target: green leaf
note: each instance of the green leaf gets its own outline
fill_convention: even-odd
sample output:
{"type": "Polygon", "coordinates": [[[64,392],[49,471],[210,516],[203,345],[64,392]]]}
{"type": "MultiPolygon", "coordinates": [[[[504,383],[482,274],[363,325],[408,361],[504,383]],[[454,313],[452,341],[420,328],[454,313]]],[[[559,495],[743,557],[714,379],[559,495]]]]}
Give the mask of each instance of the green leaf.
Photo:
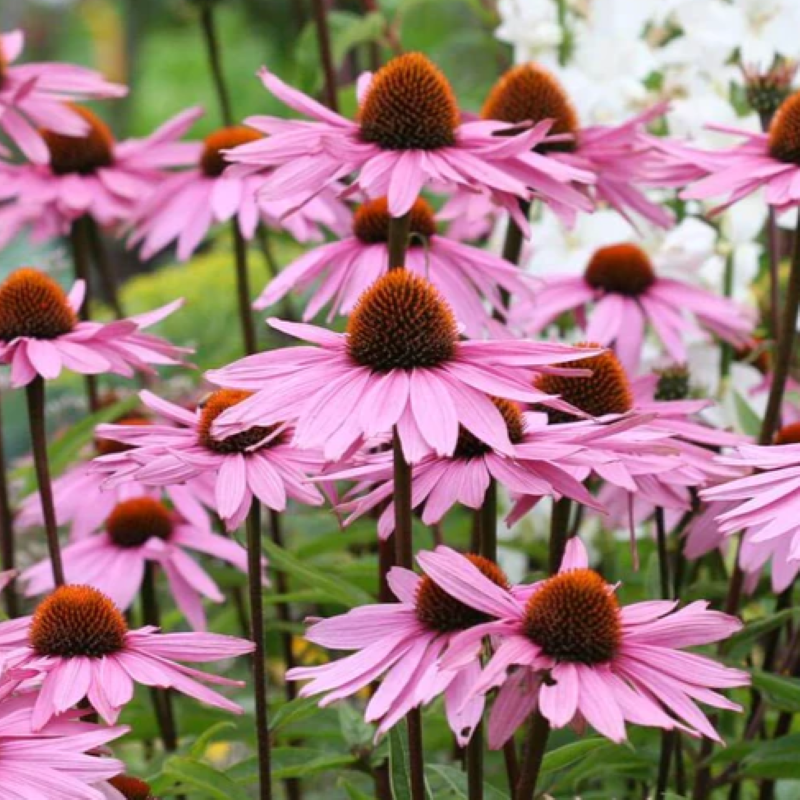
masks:
{"type": "Polygon", "coordinates": [[[357,788],[347,781],[342,781],[341,785],[347,793],[350,800],[373,800],[373,796],[370,795],[357,788]]]}
{"type": "Polygon", "coordinates": [[[800,734],[792,734],[781,738],[760,743],[757,748],[744,759],[741,765],[740,774],[744,777],[780,780],[785,779],[800,779],[800,763],[797,758],[797,753],[800,748],[800,734]]]}
{"type": "Polygon", "coordinates": [[[544,757],[541,769],[542,773],[551,772],[563,769],[580,760],[594,751],[604,747],[611,747],[607,739],[599,737],[594,737],[570,743],[548,753],[544,757]]]}
{"type": "Polygon", "coordinates": [[[740,428],[743,433],[747,435],[756,437],[760,434],[761,422],[759,417],[755,412],[747,401],[742,397],[740,393],[734,390],[733,393],[734,405],[740,428]]]}
{"type": "MultiPolygon", "coordinates": [[[[468,800],[469,795],[466,772],[456,767],[445,765],[431,765],[426,766],[426,772],[439,778],[451,793],[452,797],[462,800],[468,800]]],[[[509,795],[488,784],[484,783],[483,800],[509,800],[509,795]]]]}
{"type": "MultiPolygon", "coordinates": [[[[301,747],[273,747],[271,751],[272,761],[272,776],[274,780],[283,780],[293,778],[301,778],[314,774],[351,766],[358,761],[354,755],[341,755],[333,752],[301,747]]],[[[258,758],[252,757],[234,765],[228,773],[244,784],[252,784],[258,780],[258,758]]]]}
{"type": "Polygon", "coordinates": [[[269,727],[270,731],[274,733],[283,728],[295,722],[298,722],[309,718],[320,712],[319,705],[320,697],[300,697],[285,703],[273,714],[270,720],[269,727]]]}
{"type": "Polygon", "coordinates": [[[394,725],[389,734],[389,748],[390,778],[393,800],[412,800],[409,746],[407,732],[404,724],[394,725]]]}
{"type": "Polygon", "coordinates": [[[751,670],[753,685],[763,693],[770,704],[779,709],[792,712],[800,711],[800,679],[780,676],[758,670],[751,670]]]}
{"type": "Polygon", "coordinates": [[[343,739],[351,751],[356,751],[371,746],[375,731],[373,726],[365,722],[362,714],[349,703],[338,703],[339,722],[343,739]]]}
{"type": "Polygon", "coordinates": [[[733,657],[749,653],[753,645],[768,633],[783,626],[791,619],[800,618],[800,608],[785,609],[749,624],[743,629],[729,639],[726,644],[726,652],[733,657]]]}
{"type": "Polygon", "coordinates": [[[219,800],[251,800],[248,792],[224,773],[220,772],[207,764],[191,758],[177,757],[172,757],[164,764],[164,773],[177,780],[182,784],[197,790],[205,792],[209,796],[219,800]]]}
{"type": "Polygon", "coordinates": [[[263,547],[270,559],[272,566],[284,572],[310,587],[324,592],[332,602],[337,602],[349,608],[371,603],[375,601],[370,594],[351,585],[339,578],[310,566],[265,538],[262,542],[263,547]]]}
{"type": "Polygon", "coordinates": [[[212,726],[199,736],[193,744],[189,752],[190,756],[195,759],[201,759],[212,740],[224,731],[236,729],[236,724],[229,721],[227,722],[220,722],[212,726]]]}

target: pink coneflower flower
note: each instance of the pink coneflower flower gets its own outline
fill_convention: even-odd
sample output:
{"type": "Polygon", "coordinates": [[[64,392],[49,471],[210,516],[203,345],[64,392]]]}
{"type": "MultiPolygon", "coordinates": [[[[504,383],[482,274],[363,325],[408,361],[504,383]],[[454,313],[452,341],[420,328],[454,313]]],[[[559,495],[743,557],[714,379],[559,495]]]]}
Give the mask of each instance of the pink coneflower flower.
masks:
{"type": "Polygon", "coordinates": [[[481,118],[515,124],[552,120],[551,134],[566,137],[562,140],[538,145],[537,150],[562,163],[596,176],[593,192],[597,200],[607,203],[629,220],[634,213],[661,227],[670,227],[674,221],[672,214],[662,206],[650,200],[636,184],[641,184],[651,161],[650,148],[642,136],[643,128],[666,112],[666,104],[655,106],[621,125],[598,125],[581,128],[578,116],[566,92],[554,75],[537,63],[525,63],[514,67],[505,73],[492,89],[481,111],[481,118]]]}
{"type": "Polygon", "coordinates": [[[213,480],[215,484],[214,506],[230,531],[239,527],[250,509],[254,496],[267,507],[276,511],[285,511],[288,497],[308,505],[320,505],[324,499],[307,480],[322,467],[323,459],[314,452],[300,452],[288,442],[292,431],[283,424],[251,427],[229,436],[218,436],[211,431],[217,418],[226,411],[246,402],[251,395],[247,392],[222,389],[211,394],[203,404],[193,412],[159,398],[147,391],[140,394],[143,404],[171,424],[127,426],[115,425],[98,425],[98,435],[129,445],[127,450],[101,457],[94,462],[97,470],[116,473],[107,483],[117,486],[131,480],[154,486],[172,486],[196,480],[213,480]]]}
{"type": "Polygon", "coordinates": [[[720,211],[764,187],[764,200],[779,212],[795,207],[800,203],[800,180],[797,176],[800,165],[800,93],[796,92],[788,97],[778,108],[766,133],[757,133],[724,126],[708,126],[712,129],[744,138],[745,142],[728,150],[710,152],[673,142],[662,146],[668,164],[666,170],[673,164],[680,177],[698,177],[685,174],[680,175],[681,163],[690,165],[704,175],[680,195],[687,199],[705,199],[721,196],[727,198],[714,211],[720,211]]]}
{"type": "Polygon", "coordinates": [[[92,752],[126,733],[129,728],[121,727],[108,728],[81,721],[80,717],[86,711],[70,711],[35,730],[31,721],[37,697],[34,692],[4,699],[0,705],[0,777],[0,800],[15,800],[39,798],[50,800],[103,800],[106,796],[96,784],[111,779],[123,771],[124,764],[116,759],[98,756],[92,752]]]}
{"type": "Polygon", "coordinates": [[[338,235],[346,230],[350,215],[343,203],[335,198],[332,191],[323,192],[307,205],[284,220],[285,213],[298,205],[290,198],[274,203],[259,202],[257,192],[264,179],[256,174],[239,178],[223,174],[228,165],[221,153],[227,150],[262,138],[260,134],[247,127],[236,126],[219,129],[205,138],[197,161],[192,168],[166,178],[137,209],[133,220],[134,232],[130,242],[133,246],[142,243],[141,256],[148,259],[172,242],[177,241],[177,256],[181,261],[190,258],[214,224],[235,219],[242,236],[249,241],[255,234],[259,221],[266,221],[274,226],[284,227],[299,241],[319,240],[324,237],[318,226],[324,224],[338,235]]]}
{"type": "Polygon", "coordinates": [[[684,364],[687,359],[685,336],[696,330],[695,320],[705,329],[737,348],[748,346],[752,340],[754,320],[751,312],[733,301],[682,281],[659,276],[649,256],[634,243],[621,243],[599,248],[588,263],[583,275],[544,278],[532,302],[519,305],[514,312],[514,319],[528,333],[538,333],[563,313],[573,310],[590,341],[614,348],[627,370],[634,374],[638,369],[647,326],[652,329],[673,361],[684,364]]]}
{"type": "Polygon", "coordinates": [[[97,72],[80,66],[58,63],[32,63],[13,66],[22,53],[24,46],[24,32],[18,30],[0,34],[0,128],[28,159],[38,163],[47,163],[50,154],[40,129],[46,129],[70,136],[85,135],[87,131],[86,121],[64,102],[123,97],[127,92],[127,87],[108,82],[97,72]]]}
{"type": "Polygon", "coordinates": [[[489,602],[472,585],[472,572],[445,559],[439,550],[420,556],[420,562],[436,583],[463,603],[497,620],[462,633],[451,642],[442,662],[443,669],[455,669],[472,662],[485,636],[496,636],[500,645],[467,696],[481,696],[495,687],[501,687],[489,723],[489,743],[491,748],[501,748],[530,713],[537,708],[555,729],[584,720],[613,742],[626,740],[625,722],[668,729],[676,728],[719,741],[719,736],[695,702],[737,711],[742,709],[713,690],[749,685],[749,674],[720,665],[706,657],[682,650],[723,640],[743,627],[736,618],[709,609],[707,603],[698,601],[678,610],[674,601],[648,601],[620,607],[614,588],[588,566],[587,553],[579,539],[570,539],[558,574],[511,598],[512,611],[499,612],[497,603],[489,602]]]}
{"type": "MultiPolygon", "coordinates": [[[[457,502],[473,510],[481,507],[490,484],[494,479],[513,495],[544,496],[565,496],[596,509],[600,507],[581,483],[565,470],[571,456],[581,451],[579,440],[583,430],[576,432],[575,441],[561,435],[549,436],[558,426],[549,425],[545,413],[523,413],[515,402],[494,399],[493,402],[505,420],[513,450],[511,457],[498,453],[464,429],[460,429],[455,453],[447,457],[429,455],[415,465],[412,476],[412,509],[422,508],[422,520],[427,525],[435,525],[457,502]]],[[[345,526],[379,505],[382,509],[378,523],[378,533],[384,539],[394,531],[394,506],[392,499],[394,491],[392,452],[380,452],[359,458],[357,466],[324,474],[326,480],[356,480],[365,482],[371,487],[365,495],[358,485],[346,501],[338,506],[339,511],[351,514],[344,522],[345,526]]]]}
{"type": "Polygon", "coordinates": [[[33,227],[44,232],[66,234],[72,221],[89,214],[101,226],[112,226],[129,221],[134,210],[165,175],[166,169],[195,163],[201,146],[197,143],[182,143],[178,141],[202,112],[199,108],[189,109],[174,117],[146,138],[116,142],[108,126],[92,112],[83,107],[73,106],[70,110],[88,125],[88,134],[77,136],[66,136],[47,130],[42,132],[50,154],[49,164],[3,165],[3,185],[0,197],[8,203],[34,209],[43,220],[33,227]]]}
{"type": "MultiPolygon", "coordinates": [[[[406,569],[394,566],[386,578],[399,603],[363,606],[337,617],[312,623],[305,636],[311,643],[336,650],[358,651],[352,655],[322,666],[294,668],[287,673],[288,680],[311,680],[301,691],[301,696],[325,695],[320,706],[353,695],[383,674],[382,685],[373,696],[366,709],[366,721],[379,721],[378,735],[385,733],[411,710],[444,694],[448,722],[460,745],[466,745],[482,716],[484,703],[480,696],[465,704],[466,694],[480,673],[480,661],[477,655],[450,672],[439,670],[439,658],[455,635],[461,631],[486,622],[490,617],[456,600],[428,576],[421,577],[406,569]]],[[[508,614],[515,606],[506,576],[496,564],[480,556],[465,555],[443,548],[440,557],[454,572],[467,570],[474,588],[494,610],[496,617],[508,614]]]]}
{"type": "Polygon", "coordinates": [[[498,206],[487,193],[467,191],[462,189],[452,193],[437,214],[437,220],[446,223],[446,234],[448,238],[463,241],[476,241],[488,238],[495,228],[498,221],[503,215],[503,209],[498,206]]]}
{"type": "MultiPolygon", "coordinates": [[[[420,197],[411,208],[411,237],[405,259],[405,269],[428,279],[451,305],[458,321],[463,322],[467,336],[478,336],[493,322],[483,302],[488,301],[491,309],[503,311],[502,290],[516,296],[532,294],[531,281],[523,272],[497,256],[438,235],[434,210],[420,197]]],[[[278,277],[272,281],[253,306],[260,310],[274,304],[291,290],[314,288],[314,293],[306,305],[303,320],[312,319],[327,304],[331,304],[330,320],[335,313],[349,314],[364,291],[389,270],[388,240],[390,219],[386,198],[381,198],[361,205],[353,218],[352,236],[314,249],[283,269],[278,277]]]]}
{"type": "MultiPolygon", "coordinates": [[[[552,342],[516,341],[461,341],[453,312],[431,284],[406,270],[392,270],[363,294],[349,320],[346,335],[311,326],[269,320],[274,328],[319,345],[257,354],[207,374],[212,383],[255,392],[254,396],[222,415],[216,422],[217,435],[230,435],[255,425],[272,425],[287,419],[296,421],[295,443],[302,448],[321,447],[329,460],[337,460],[352,446],[368,437],[389,433],[396,425],[407,461],[414,464],[430,451],[447,456],[456,450],[460,425],[496,451],[513,453],[505,421],[486,393],[521,402],[560,404],[558,400],[532,387],[532,370],[547,372],[576,355],[576,348],[552,342]]],[[[601,350],[586,351],[590,357],[601,350]]]]}
{"type": "MultiPolygon", "coordinates": [[[[780,593],[792,583],[800,570],[800,517],[796,516],[798,509],[798,489],[800,485],[800,424],[794,422],[780,430],[771,446],[741,445],[732,455],[720,457],[720,462],[742,469],[757,470],[756,474],[740,478],[702,491],[700,495],[717,509],[716,519],[720,536],[727,537],[744,530],[739,564],[746,573],[760,572],[767,563],[771,562],[773,590],[780,593]]],[[[706,542],[711,531],[706,530],[706,542]]]]}
{"type": "MultiPolygon", "coordinates": [[[[227,562],[243,572],[247,572],[247,553],[238,543],[213,533],[209,518],[199,525],[184,519],[156,499],[144,496],[122,501],[115,506],[106,520],[102,532],[63,547],[62,553],[66,582],[90,585],[107,595],[122,610],[129,609],[143,584],[147,564],[156,564],[163,569],[175,603],[195,630],[206,630],[206,617],[202,601],[203,596],[215,603],[223,602],[224,596],[214,581],[186,551],[197,551],[227,562]]],[[[50,559],[44,560],[21,574],[27,596],[35,596],[51,592],[54,586],[50,559]]]]}
{"type": "Polygon", "coordinates": [[[12,273],[0,286],[0,363],[11,365],[11,384],[16,387],[25,386],[38,376],[48,380],[58,378],[63,368],[82,374],[112,373],[129,377],[136,371],[152,371],[151,364],[172,365],[183,363],[180,357],[189,350],[171,345],[164,340],[142,331],[168,316],[183,304],[179,300],[153,311],[110,323],[79,321],[77,314],[84,299],[85,283],[77,280],[68,296],[55,281],[44,273],[31,268],[23,268],[12,273]]]}
{"type": "Polygon", "coordinates": [[[250,653],[254,647],[251,642],[233,637],[207,633],[184,633],[162,634],[153,626],[130,631],[123,615],[110,599],[91,586],[67,585],[59,588],[40,603],[32,617],[21,618],[0,624],[0,640],[3,650],[0,692],[8,693],[33,676],[43,679],[32,716],[32,729],[39,730],[52,719],[86,698],[100,717],[110,724],[115,722],[122,707],[131,700],[135,684],[174,689],[209,705],[241,714],[239,706],[206,686],[202,682],[230,686],[243,686],[241,682],[206,673],[178,664],[178,660],[193,663],[217,661],[250,653]]]}
{"type": "Polygon", "coordinates": [[[357,122],[346,119],[289,86],[264,69],[259,75],[267,90],[295,111],[312,118],[311,122],[252,116],[245,122],[268,137],[227,152],[228,160],[236,164],[230,174],[239,175],[270,169],[261,192],[269,201],[296,195],[307,199],[347,175],[355,175],[348,193],[361,190],[370,200],[386,196],[392,217],[404,216],[427,183],[488,191],[519,217],[515,196],[527,198],[532,194],[565,208],[591,210],[591,201],[570,183],[591,183],[594,176],[531,151],[548,140],[549,121],[513,137],[496,136],[512,127],[502,123],[482,121],[464,122],[447,79],[425,56],[415,52],[396,57],[375,74],[359,82],[360,105],[357,122]]]}

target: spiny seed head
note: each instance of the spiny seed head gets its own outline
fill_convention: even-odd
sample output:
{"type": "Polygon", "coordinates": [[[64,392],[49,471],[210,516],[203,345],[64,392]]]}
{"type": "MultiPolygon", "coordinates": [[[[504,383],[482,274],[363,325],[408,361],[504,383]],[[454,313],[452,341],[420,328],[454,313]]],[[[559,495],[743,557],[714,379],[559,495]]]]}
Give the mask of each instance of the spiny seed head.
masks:
{"type": "MultiPolygon", "coordinates": [[[[500,412],[506,424],[510,441],[514,444],[518,444],[523,440],[525,429],[525,424],[521,408],[516,402],[505,399],[492,397],[491,401],[500,412]]],[[[491,452],[492,448],[481,441],[463,426],[459,426],[459,433],[457,445],[452,458],[469,459],[479,457],[487,453],[491,452]]]]}
{"type": "MultiPolygon", "coordinates": [[[[96,437],[94,441],[95,449],[96,453],[101,456],[126,452],[134,449],[134,445],[132,445],[106,438],[96,437]]],[[[115,424],[129,426],[140,426],[150,424],[150,420],[146,417],[142,415],[134,413],[115,420],[115,424]]]]}
{"type": "MultiPolygon", "coordinates": [[[[632,408],[634,403],[632,390],[627,374],[615,354],[607,350],[597,356],[568,362],[561,366],[572,368],[592,370],[592,375],[585,377],[573,377],[547,374],[539,376],[535,383],[536,388],[549,394],[558,395],[568,403],[590,415],[598,417],[608,414],[624,414],[632,408]]],[[[576,421],[576,417],[565,412],[545,407],[537,408],[537,410],[546,412],[551,423],[560,423],[576,421]]],[[[595,348],[599,345],[583,343],[577,347],[595,348]]]]}
{"type": "Polygon", "coordinates": [[[775,436],[774,441],[774,445],[800,444],[800,422],[796,422],[787,425],[781,428],[775,436]]]}
{"type": "Polygon", "coordinates": [[[204,145],[200,160],[200,168],[204,175],[211,178],[215,178],[221,176],[230,163],[225,160],[222,151],[234,148],[263,138],[262,134],[245,126],[231,126],[217,130],[205,138],[204,145]]]}
{"type": "Polygon", "coordinates": [[[635,297],[645,292],[656,280],[656,275],[649,257],[640,247],[631,243],[621,243],[600,248],[593,255],[585,271],[584,278],[590,286],[610,292],[635,297]]]}
{"type": "MultiPolygon", "coordinates": [[[[448,633],[465,630],[491,620],[487,615],[466,605],[449,595],[428,576],[423,576],[419,583],[416,596],[416,615],[418,620],[430,630],[442,633],[448,633]]],[[[465,557],[486,577],[498,586],[508,590],[508,580],[504,572],[493,562],[481,556],[469,554],[465,557]]]]}
{"type": "Polygon", "coordinates": [[[156,800],[149,785],[143,781],[133,777],[125,775],[119,775],[109,780],[110,785],[114,788],[127,800],[156,800]]]}
{"type": "Polygon", "coordinates": [[[265,447],[273,447],[285,441],[285,434],[281,433],[264,442],[281,426],[257,426],[222,439],[215,438],[212,434],[213,423],[223,412],[247,399],[253,393],[229,389],[219,389],[213,393],[202,403],[200,419],[198,425],[198,439],[201,444],[213,452],[223,454],[245,453],[258,445],[265,447]]]}
{"type": "Polygon", "coordinates": [[[27,337],[41,339],[55,339],[72,331],[78,321],[77,315],[69,304],[67,296],[58,283],[44,273],[32,268],[22,268],[12,273],[0,286],[0,341],[11,341],[19,337],[27,337]]]}
{"type": "Polygon", "coordinates": [[[109,127],[95,114],[85,107],[72,104],[67,105],[89,125],[89,132],[84,136],[72,137],[46,130],[40,132],[50,152],[50,168],[53,173],[61,176],[70,174],[91,175],[101,168],[111,166],[114,162],[114,138],[109,127]]]}
{"type": "Polygon", "coordinates": [[[436,289],[426,280],[403,269],[394,269],[378,280],[360,297],[347,325],[349,354],[356,363],[378,372],[386,372],[396,369],[435,367],[453,358],[458,340],[458,327],[452,311],[436,289]]]}
{"type": "Polygon", "coordinates": [[[619,650],[622,634],[618,603],[615,595],[600,575],[591,569],[576,569],[561,573],[547,580],[530,598],[526,606],[524,628],[526,635],[549,656],[560,661],[591,665],[604,663],[613,659],[619,650]]]}
{"type": "MultiPolygon", "coordinates": [[[[376,244],[387,243],[391,218],[388,208],[387,200],[385,197],[363,203],[356,211],[353,220],[353,233],[363,244],[376,244]]],[[[417,198],[410,212],[410,234],[427,239],[436,234],[437,229],[434,211],[428,202],[422,198],[417,198]]],[[[411,244],[415,243],[412,237],[411,244]]]]}
{"type": "MultiPolygon", "coordinates": [[[[513,67],[502,76],[490,92],[481,112],[482,118],[510,123],[539,122],[548,119],[555,120],[549,133],[575,135],[579,129],[578,116],[564,88],[551,72],[534,62],[513,67]]],[[[575,149],[575,141],[541,145],[538,150],[570,152],[575,149]]]]}
{"type": "Polygon", "coordinates": [[[780,106],[791,94],[791,85],[797,72],[798,67],[796,63],[781,60],[766,72],[761,71],[758,65],[742,66],[742,72],[744,77],[746,98],[751,108],[767,119],[771,118],[780,106]]]}
{"type": "Polygon", "coordinates": [[[656,401],[668,401],[683,400],[689,397],[691,390],[690,373],[687,365],[675,365],[670,367],[655,371],[658,378],[655,394],[656,401]]]}
{"type": "Polygon", "coordinates": [[[118,503],[106,520],[105,527],[108,534],[113,543],[122,548],[132,548],[141,546],[152,538],[168,540],[172,534],[173,526],[172,514],[167,507],[157,500],[147,497],[137,497],[118,503]]]}
{"type": "Polygon", "coordinates": [[[361,138],[386,150],[433,150],[453,146],[456,141],[456,131],[461,122],[458,105],[449,83],[441,71],[425,56],[419,53],[408,53],[392,59],[375,74],[359,113],[361,138]]]}
{"type": "Polygon", "coordinates": [[[769,129],[768,145],[771,156],[780,161],[800,165],[800,92],[794,92],[780,106],[774,116],[769,129]]]}
{"type": "Polygon", "coordinates": [[[124,617],[115,604],[105,595],[93,587],[77,585],[66,585],[58,588],[39,604],[34,614],[29,631],[29,641],[37,655],[69,658],[80,656],[98,658],[116,653],[123,649],[128,628],[124,617]]]}

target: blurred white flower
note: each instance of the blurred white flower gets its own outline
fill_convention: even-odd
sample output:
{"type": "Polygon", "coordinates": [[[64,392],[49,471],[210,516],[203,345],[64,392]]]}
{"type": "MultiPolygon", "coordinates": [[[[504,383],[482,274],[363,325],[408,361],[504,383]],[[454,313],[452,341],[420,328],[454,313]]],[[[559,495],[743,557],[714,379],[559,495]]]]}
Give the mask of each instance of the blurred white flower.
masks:
{"type": "Polygon", "coordinates": [[[501,23],[496,32],[497,38],[515,46],[515,61],[520,63],[541,57],[545,53],[551,53],[562,43],[563,33],[558,17],[558,4],[553,0],[500,0],[498,7],[501,23]]]}

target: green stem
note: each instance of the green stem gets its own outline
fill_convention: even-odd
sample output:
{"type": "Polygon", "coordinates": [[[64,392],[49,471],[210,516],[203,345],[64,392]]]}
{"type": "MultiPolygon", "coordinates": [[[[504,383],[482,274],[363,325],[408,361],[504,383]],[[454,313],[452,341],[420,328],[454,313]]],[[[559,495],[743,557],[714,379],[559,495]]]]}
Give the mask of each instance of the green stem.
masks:
{"type": "Polygon", "coordinates": [[[239,228],[238,219],[232,219],[231,224],[235,258],[238,310],[244,346],[247,356],[256,353],[258,348],[256,331],[251,307],[248,262],[247,244],[239,228]]]}
{"type": "MultiPolygon", "coordinates": [[[[2,407],[0,403],[0,557],[3,571],[15,569],[15,545],[13,519],[8,489],[2,418],[2,407]]],[[[17,618],[19,611],[19,604],[14,581],[12,580],[3,591],[6,608],[9,618],[17,618]]]]}
{"type": "Polygon", "coordinates": [[[387,246],[388,248],[388,262],[390,270],[397,269],[403,269],[405,266],[405,258],[409,240],[411,220],[410,211],[404,215],[390,220],[387,246]]]}
{"type": "Polygon", "coordinates": [[[517,784],[514,800],[533,800],[537,785],[541,767],[545,754],[551,726],[541,713],[537,710],[530,717],[523,753],[520,778],[517,784]]]}
{"type": "Polygon", "coordinates": [[[321,65],[325,81],[325,104],[332,110],[338,113],[338,99],[336,70],[333,58],[330,31],[328,23],[325,0],[312,0],[313,11],[317,34],[321,65]]]}
{"type": "Polygon", "coordinates": [[[103,287],[103,291],[117,319],[123,319],[125,315],[119,296],[116,271],[106,247],[100,230],[93,218],[85,216],[87,234],[95,265],[103,287]]]}
{"type": "Polygon", "coordinates": [[[200,19],[206,45],[209,64],[220,108],[223,124],[228,127],[234,125],[234,119],[230,97],[225,81],[222,65],[222,60],[214,15],[213,2],[209,0],[205,0],[201,3],[200,14],[200,19]]]}
{"type": "Polygon", "coordinates": [[[568,498],[553,499],[553,506],[551,520],[549,558],[549,574],[556,574],[559,570],[569,536],[569,523],[572,503],[568,498]]]}
{"type": "MultiPolygon", "coordinates": [[[[669,555],[667,547],[667,535],[664,511],[662,507],[656,507],[655,514],[657,546],[661,599],[670,599],[670,584],[669,555]]],[[[676,742],[676,732],[667,730],[663,730],[661,734],[660,755],[655,794],[655,800],[665,800],[669,783],[670,766],[676,742]]]]}

